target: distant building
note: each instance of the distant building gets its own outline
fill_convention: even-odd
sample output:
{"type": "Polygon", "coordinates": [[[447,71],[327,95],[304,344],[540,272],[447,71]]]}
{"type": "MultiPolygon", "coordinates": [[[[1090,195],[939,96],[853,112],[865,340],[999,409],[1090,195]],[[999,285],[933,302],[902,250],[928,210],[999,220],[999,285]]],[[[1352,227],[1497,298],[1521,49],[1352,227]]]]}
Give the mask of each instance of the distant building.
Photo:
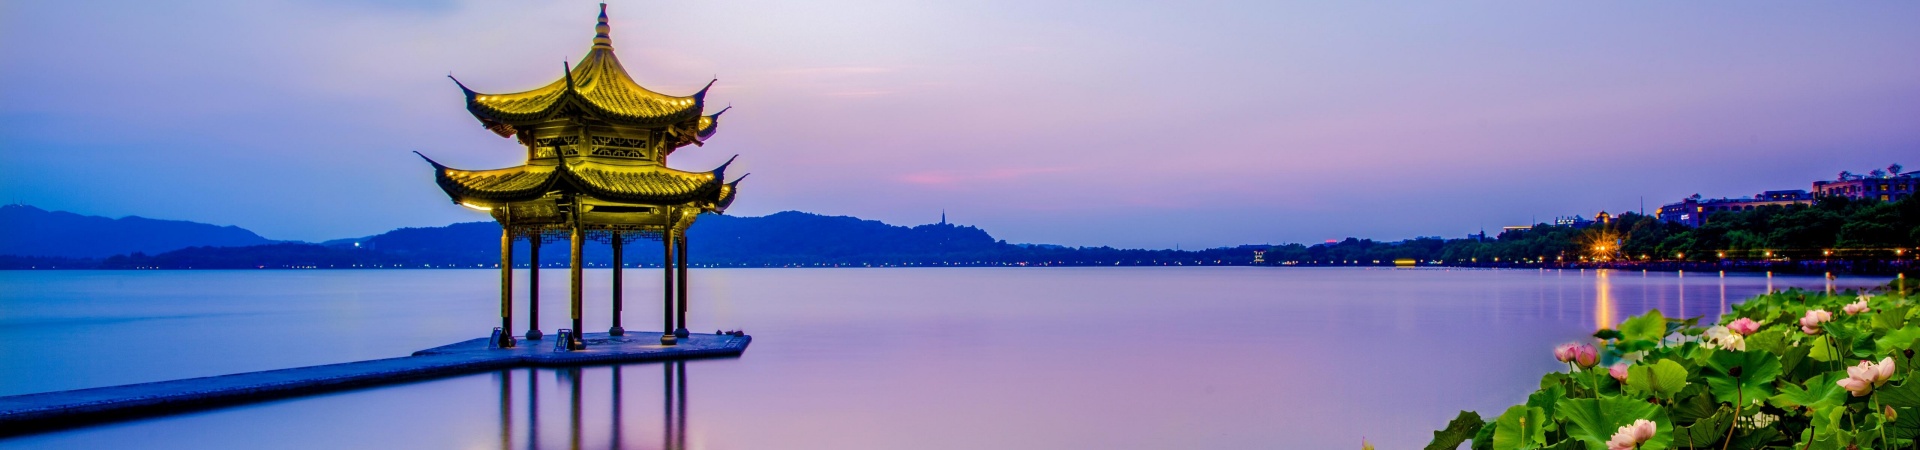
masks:
{"type": "Polygon", "coordinates": [[[1585,227],[1594,223],[1594,221],[1586,219],[1579,215],[1568,217],[1559,217],[1555,218],[1553,224],[1559,226],[1585,227]]]}
{"type": "Polygon", "coordinates": [[[1662,206],[1657,211],[1658,217],[1664,222],[1679,223],[1692,227],[1697,227],[1706,223],[1707,217],[1716,212],[1749,211],[1759,207],[1780,205],[1806,204],[1811,202],[1813,196],[1802,190],[1774,190],[1761,193],[1750,198],[1701,199],[1697,195],[1679,202],[1662,206]]]}
{"type": "Polygon", "coordinates": [[[1817,181],[1813,183],[1813,196],[1820,197],[1836,196],[1857,199],[1875,199],[1888,202],[1897,201],[1913,194],[1920,183],[1920,171],[1897,174],[1885,174],[1874,176],[1864,176],[1845,174],[1843,179],[1832,181],[1817,181]]]}
{"type": "Polygon", "coordinates": [[[1612,216],[1603,210],[1597,213],[1595,217],[1595,221],[1603,225],[1611,224],[1612,216]]]}

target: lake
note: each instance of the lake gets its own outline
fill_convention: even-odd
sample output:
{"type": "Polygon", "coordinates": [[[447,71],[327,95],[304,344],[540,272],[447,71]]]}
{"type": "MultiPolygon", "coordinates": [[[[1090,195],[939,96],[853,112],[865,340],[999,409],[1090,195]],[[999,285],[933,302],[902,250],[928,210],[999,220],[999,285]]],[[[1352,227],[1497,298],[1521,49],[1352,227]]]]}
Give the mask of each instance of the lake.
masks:
{"type": "MultiPolygon", "coordinates": [[[[313,396],[0,440],[0,448],[793,448],[1358,448],[1363,437],[1382,448],[1419,448],[1461,408],[1491,416],[1523,399],[1544,372],[1566,369],[1551,357],[1551,348],[1648,309],[1712,320],[1730,304],[1772,288],[1825,289],[1823,277],[1749,274],[1407,268],[1105,267],[1065,268],[692,269],[691,329],[743,329],[755,339],[742,358],[570,369],[517,369],[313,396]]],[[[264,270],[260,271],[0,271],[0,396],[392,357],[487,334],[498,322],[497,270],[264,270]]],[[[661,322],[657,271],[629,269],[625,326],[655,331],[661,322]]],[[[565,270],[543,270],[542,329],[551,334],[567,322],[565,270]]],[[[586,323],[591,332],[609,328],[608,270],[587,272],[586,323]]],[[[1889,278],[1841,277],[1840,289],[1884,284],[1889,278]]],[[[524,332],[524,291],[515,317],[524,332]]]]}

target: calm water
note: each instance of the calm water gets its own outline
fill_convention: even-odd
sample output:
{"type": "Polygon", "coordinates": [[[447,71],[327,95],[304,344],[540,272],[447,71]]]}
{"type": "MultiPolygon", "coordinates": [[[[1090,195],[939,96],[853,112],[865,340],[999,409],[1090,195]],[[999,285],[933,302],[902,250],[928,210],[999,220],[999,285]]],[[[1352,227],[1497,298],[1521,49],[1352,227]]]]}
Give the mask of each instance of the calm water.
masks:
{"type": "MultiPolygon", "coordinates": [[[[1562,368],[1550,358],[1550,346],[1585,336],[1597,326],[1653,308],[1712,318],[1729,304],[1772,287],[1825,288],[1818,277],[1572,271],[1317,268],[694,269],[692,320],[695,330],[744,329],[756,339],[742,358],[563,370],[519,370],[471,375],[0,440],[0,448],[650,448],[743,449],[794,448],[1356,448],[1363,436],[1383,448],[1418,448],[1460,408],[1492,413],[1521,400],[1542,373],[1562,368]]],[[[497,272],[485,270],[0,272],[0,396],[380,358],[485,335],[497,322],[497,272]]],[[[658,329],[657,273],[642,270],[630,276],[626,325],[631,329],[658,329]]],[[[543,271],[543,329],[551,334],[566,321],[564,270],[543,271]]],[[[607,271],[589,272],[588,328],[607,329],[607,271]]],[[[1885,278],[1840,278],[1841,288],[1885,283],[1885,278]]]]}

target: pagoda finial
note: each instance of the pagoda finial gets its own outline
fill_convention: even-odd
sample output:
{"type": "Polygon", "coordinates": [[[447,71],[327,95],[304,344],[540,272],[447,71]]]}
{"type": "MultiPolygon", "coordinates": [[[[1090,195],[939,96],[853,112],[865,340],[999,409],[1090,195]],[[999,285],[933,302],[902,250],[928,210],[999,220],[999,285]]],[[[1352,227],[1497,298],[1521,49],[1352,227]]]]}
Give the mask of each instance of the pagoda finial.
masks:
{"type": "Polygon", "coordinates": [[[717,81],[717,77],[709,81],[707,85],[691,96],[697,100],[703,102],[705,96],[710,89],[717,81]]]}
{"type": "Polygon", "coordinates": [[[455,82],[457,86],[461,89],[470,102],[477,94],[477,93],[468,88],[450,73],[447,77],[455,82]]]}
{"type": "Polygon", "coordinates": [[[606,12],[606,4],[601,2],[600,9],[601,9],[596,27],[596,35],[593,41],[593,48],[602,48],[611,49],[611,40],[609,36],[610,29],[606,12]]]}

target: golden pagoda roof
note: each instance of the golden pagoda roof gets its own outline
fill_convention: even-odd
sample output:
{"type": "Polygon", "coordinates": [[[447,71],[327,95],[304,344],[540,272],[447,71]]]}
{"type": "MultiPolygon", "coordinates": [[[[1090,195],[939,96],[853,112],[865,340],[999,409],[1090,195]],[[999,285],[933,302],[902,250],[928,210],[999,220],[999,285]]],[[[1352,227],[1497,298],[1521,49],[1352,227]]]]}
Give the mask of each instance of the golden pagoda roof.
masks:
{"type": "Polygon", "coordinates": [[[475,92],[455,80],[466,95],[468,110],[487,127],[504,136],[512,136],[515,127],[541,123],[560,116],[583,115],[617,125],[642,126],[670,126],[698,119],[698,130],[710,135],[712,117],[701,117],[705,94],[712,84],[687,97],[663,94],[645,88],[633,80],[614,53],[608,33],[607,17],[603,3],[593,47],[579,63],[568,68],[561,78],[539,88],[518,93],[492,94],[475,92]]]}
{"type": "Polygon", "coordinates": [[[444,166],[422,155],[436,170],[436,181],[455,203],[492,204],[528,201],[540,198],[553,191],[571,191],[610,201],[645,204],[677,204],[691,202],[716,205],[721,209],[731,202],[737,179],[732,183],[722,182],[725,170],[732,160],[708,172],[687,172],[656,165],[627,165],[572,159],[556,165],[527,165],[491,170],[464,170],[444,166]]]}

